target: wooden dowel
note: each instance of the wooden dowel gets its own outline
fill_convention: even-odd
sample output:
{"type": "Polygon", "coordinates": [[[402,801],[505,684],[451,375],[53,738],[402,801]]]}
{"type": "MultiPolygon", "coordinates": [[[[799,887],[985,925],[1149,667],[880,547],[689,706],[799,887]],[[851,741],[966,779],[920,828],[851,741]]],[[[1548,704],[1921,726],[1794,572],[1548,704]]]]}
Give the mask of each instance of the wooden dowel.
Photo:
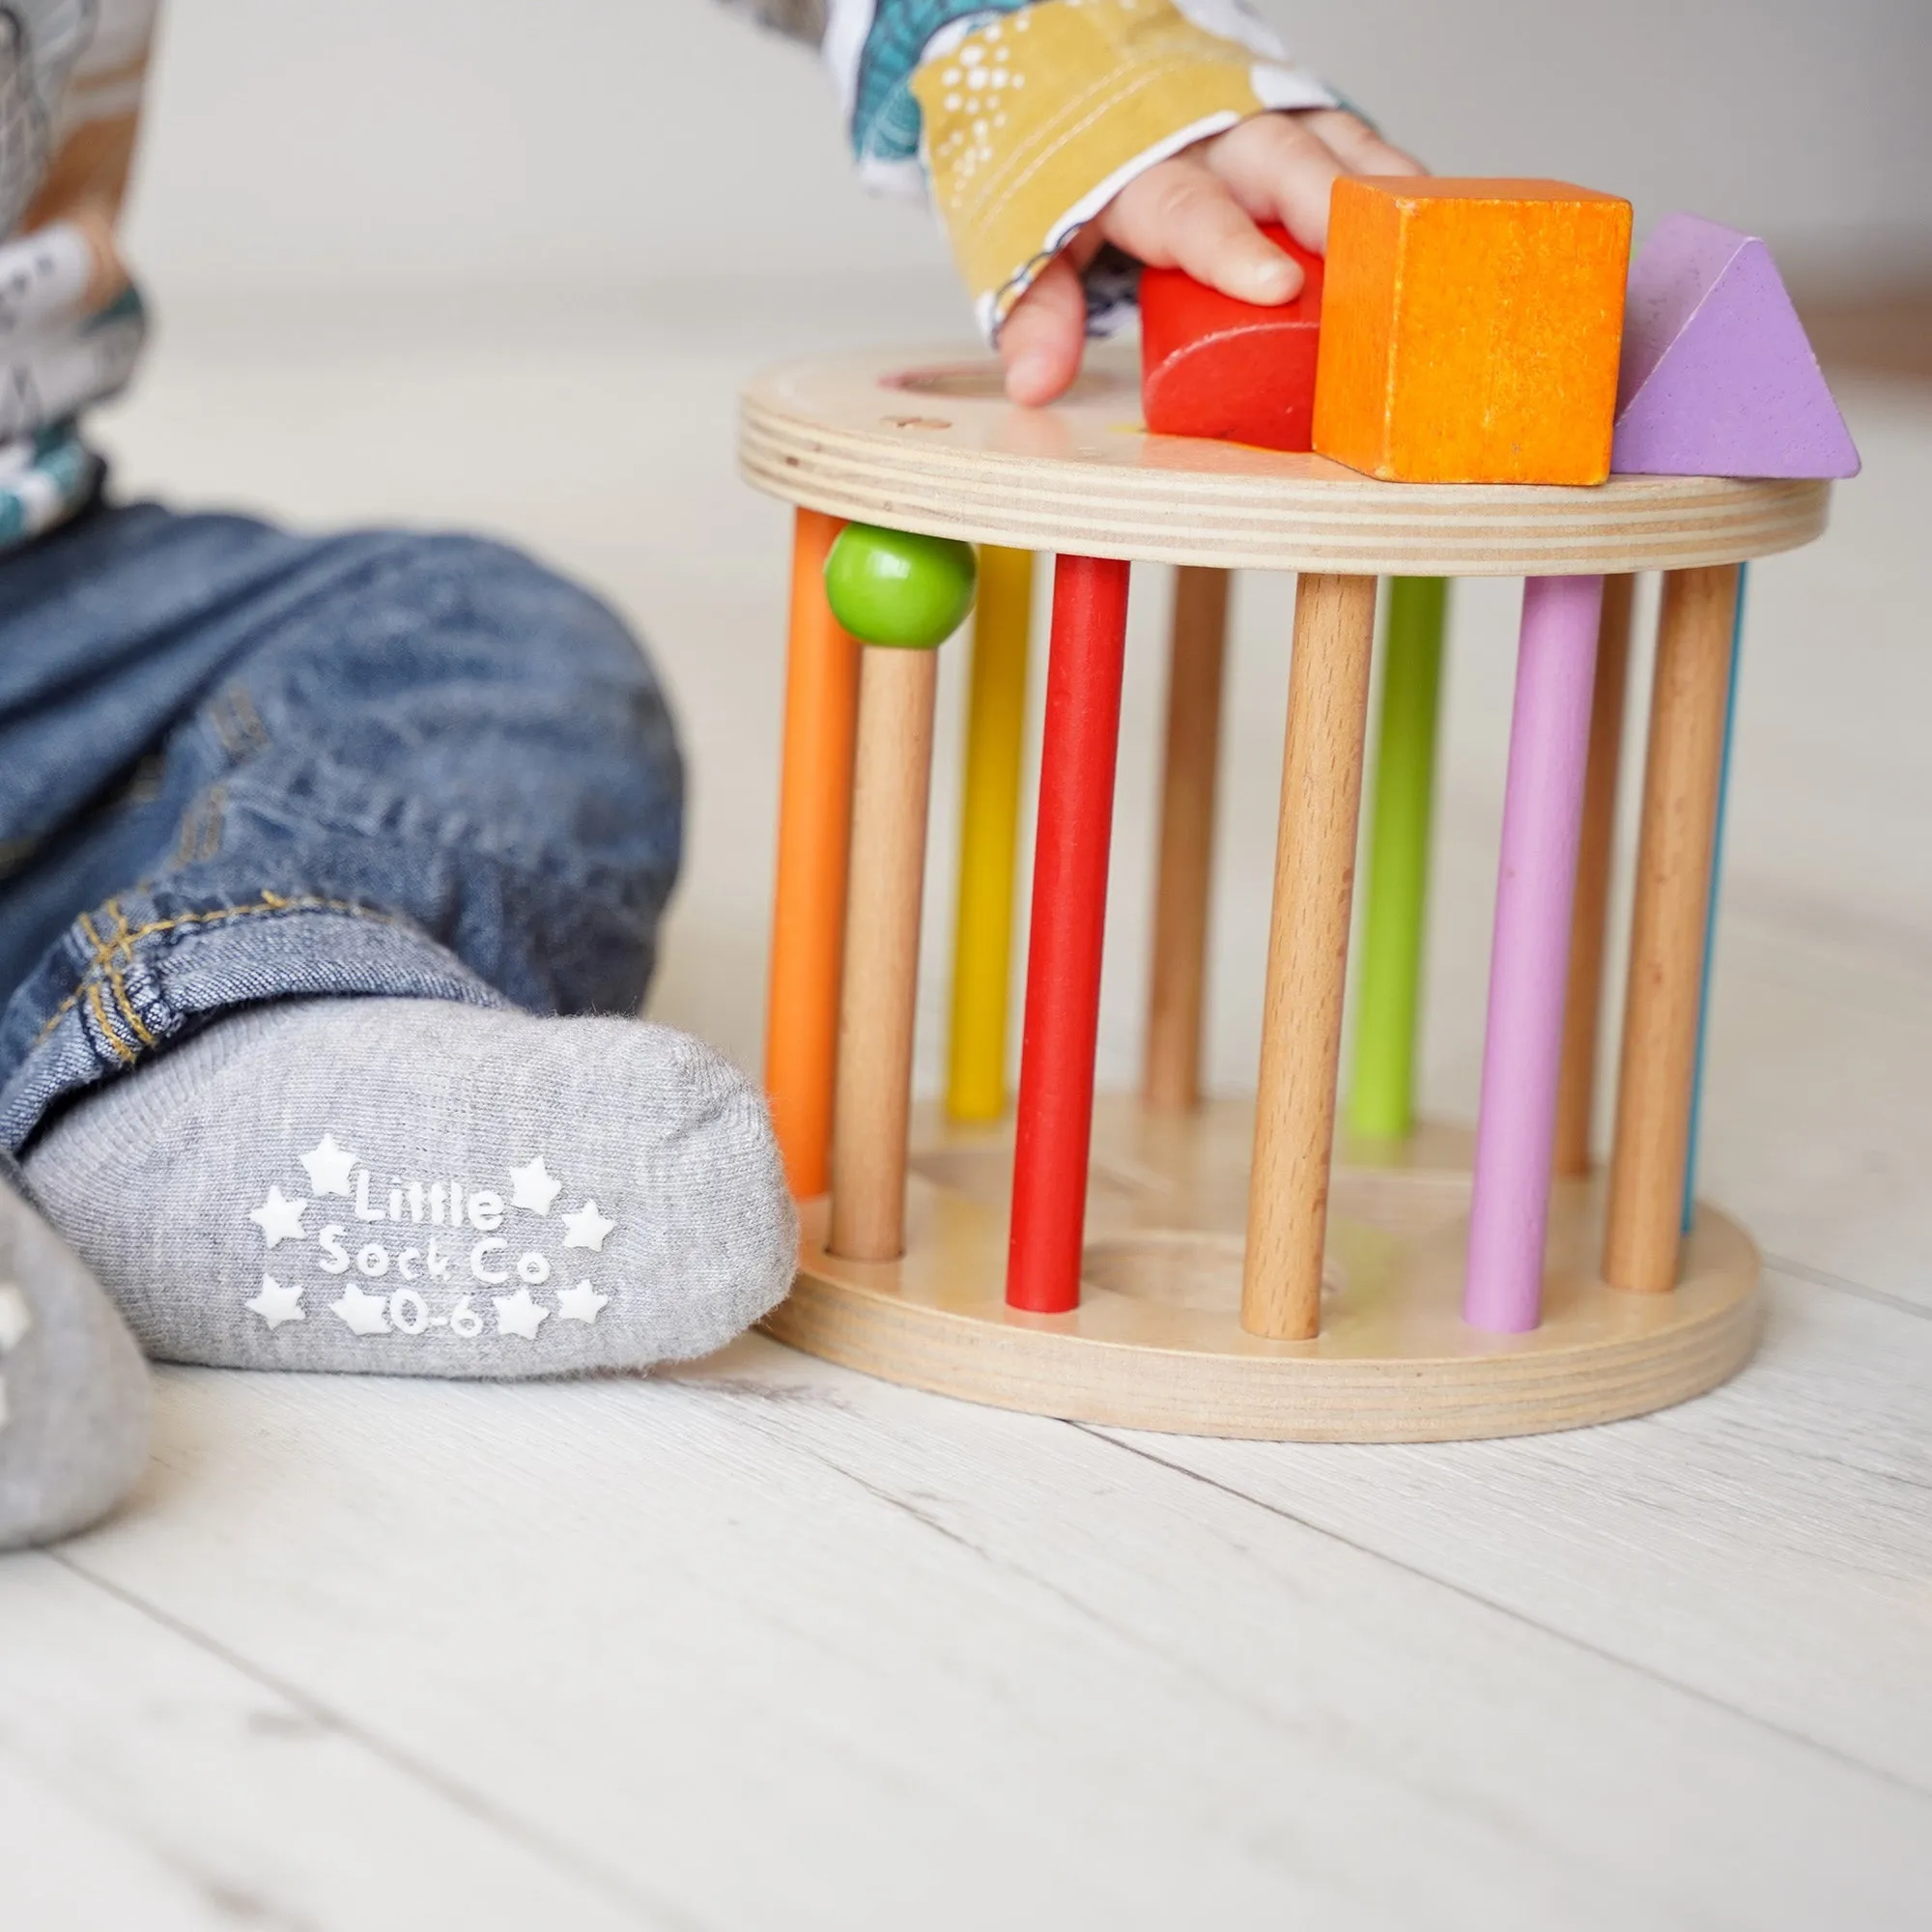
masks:
{"type": "Polygon", "coordinates": [[[1199,1101],[1209,898],[1230,578],[1219,568],[1181,567],[1176,573],[1168,680],[1165,751],[1144,1074],[1144,1098],[1151,1108],[1191,1110],[1199,1101]]]}
{"type": "Polygon", "coordinates": [[[1012,920],[1033,583],[1032,554],[988,546],[980,552],[969,686],[947,1102],[951,1117],[966,1122],[999,1120],[1005,1110],[1012,920]]]}
{"type": "Polygon", "coordinates": [[[1007,1296],[1010,1307],[1063,1314],[1079,1304],[1105,909],[1129,582],[1128,563],[1062,554],[1056,566],[1039,792],[1020,1083],[1017,1107],[1007,1296]]]}
{"type": "Polygon", "coordinates": [[[1491,1332],[1523,1332],[1539,1325],[1570,936],[1604,579],[1587,576],[1525,580],[1496,895],[1463,1302],[1464,1321],[1491,1332]]]}
{"type": "Polygon", "coordinates": [[[1634,583],[1632,575],[1605,578],[1598,642],[1572,926],[1554,1146],[1554,1173],[1577,1178],[1589,1173],[1593,1108],[1601,1026],[1601,1008],[1634,583]]]}
{"type": "Polygon", "coordinates": [[[1280,1339],[1310,1339],[1318,1330],[1350,911],[1373,646],[1376,582],[1373,577],[1306,574],[1297,588],[1245,1249],[1241,1319],[1250,1333],[1280,1339]]]}
{"type": "Polygon", "coordinates": [[[1712,874],[1708,893],[1706,921],[1681,1218],[1681,1231],[1688,1236],[1693,1225],[1709,1037],[1716,939],[1736,726],[1744,619],[1749,572],[1748,563],[1738,565],[1738,582],[1733,621],[1732,651],[1725,707],[1725,720],[1713,846],[1712,874]]]}
{"type": "Polygon", "coordinates": [[[1391,581],[1373,802],[1349,1122],[1352,1134],[1369,1141],[1406,1138],[1413,1124],[1414,1069],[1427,895],[1434,778],[1447,583],[1443,579],[1397,578],[1391,581]]]}
{"type": "Polygon", "coordinates": [[[867,647],[862,653],[851,832],[851,861],[833,1134],[830,1251],[850,1260],[882,1261],[897,1258],[904,1246],[904,1197],[922,903],[938,655],[933,649],[867,647]]]}
{"type": "Polygon", "coordinates": [[[1663,1292],[1675,1286],[1699,1002],[1738,584],[1737,566],[1670,571],[1664,578],[1659,627],[1603,1269],[1605,1281],[1626,1291],[1663,1292]]]}
{"type": "Polygon", "coordinates": [[[765,1062],[767,1094],[790,1189],[801,1200],[825,1193],[828,1181],[860,648],[832,616],[822,582],[826,555],[843,522],[801,508],[795,526],[765,1062]]]}

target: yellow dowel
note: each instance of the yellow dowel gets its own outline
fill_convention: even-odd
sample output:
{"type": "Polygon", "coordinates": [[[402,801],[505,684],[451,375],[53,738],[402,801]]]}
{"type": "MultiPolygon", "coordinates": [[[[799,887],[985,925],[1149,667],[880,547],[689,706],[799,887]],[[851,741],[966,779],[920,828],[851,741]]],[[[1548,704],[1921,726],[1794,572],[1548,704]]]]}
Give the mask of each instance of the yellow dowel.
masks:
{"type": "Polygon", "coordinates": [[[948,1110],[956,1121],[995,1121],[1005,1112],[1008,1019],[1012,919],[1034,559],[1027,552],[986,547],[980,552],[979,591],[972,646],[952,995],[948,1110]]]}

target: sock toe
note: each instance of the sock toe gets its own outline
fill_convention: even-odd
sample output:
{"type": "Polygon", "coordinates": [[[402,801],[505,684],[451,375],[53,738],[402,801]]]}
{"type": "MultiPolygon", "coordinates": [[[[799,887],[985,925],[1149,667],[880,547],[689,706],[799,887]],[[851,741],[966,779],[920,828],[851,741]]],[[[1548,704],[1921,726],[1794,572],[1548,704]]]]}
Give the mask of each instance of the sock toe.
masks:
{"type": "Polygon", "coordinates": [[[732,1065],[701,1043],[662,1026],[612,1018],[554,1019],[431,1001],[367,999],[289,1003],[233,1015],[72,1109],[29,1156],[28,1175],[51,1216],[94,1267],[153,1356],[219,1365],[497,1378],[636,1369],[710,1352],[767,1312],[790,1287],[797,1227],[764,1101],[732,1065]]]}
{"type": "Polygon", "coordinates": [[[93,1524],[115,1507],[135,1484],[148,1461],[151,1415],[150,1379],[132,1336],[76,1255],[25,1201],[0,1182],[0,1549],[54,1541],[93,1524]]]}

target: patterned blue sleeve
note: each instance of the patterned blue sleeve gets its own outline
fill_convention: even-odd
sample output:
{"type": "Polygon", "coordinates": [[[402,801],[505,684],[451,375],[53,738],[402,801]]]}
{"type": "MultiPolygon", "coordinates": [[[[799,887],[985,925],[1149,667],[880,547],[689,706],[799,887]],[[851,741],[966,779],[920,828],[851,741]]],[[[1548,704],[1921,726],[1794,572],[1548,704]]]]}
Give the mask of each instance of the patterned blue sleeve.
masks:
{"type": "MultiPolygon", "coordinates": [[[[870,185],[920,195],[924,187],[920,156],[923,115],[909,86],[913,74],[942,37],[960,38],[980,24],[1040,4],[1040,0],[725,0],[770,28],[818,47],[840,94],[852,150],[862,177],[870,185]]],[[[1279,40],[1245,0],[1174,0],[1178,10],[1204,29],[1247,46],[1265,61],[1285,58],[1279,40]]]]}
{"type": "MultiPolygon", "coordinates": [[[[870,15],[852,69],[848,126],[853,152],[864,172],[875,179],[906,167],[918,168],[922,114],[908,84],[934,36],[955,24],[963,32],[986,20],[1022,10],[1035,0],[878,0],[862,10],[870,15]]],[[[832,15],[836,32],[841,9],[835,4],[832,15]]]]}

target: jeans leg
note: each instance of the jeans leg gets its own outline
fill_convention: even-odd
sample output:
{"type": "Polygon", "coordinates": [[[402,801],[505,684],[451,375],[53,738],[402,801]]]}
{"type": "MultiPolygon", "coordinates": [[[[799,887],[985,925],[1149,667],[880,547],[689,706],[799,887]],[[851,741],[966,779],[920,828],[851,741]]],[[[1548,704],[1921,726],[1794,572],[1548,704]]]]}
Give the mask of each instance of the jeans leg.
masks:
{"type": "Polygon", "coordinates": [[[384,532],[308,540],[229,518],[177,518],[146,508],[106,513],[0,570],[0,1145],[20,1149],[51,1106],[236,1005],[273,997],[361,992],[513,1003],[542,1012],[635,1011],[653,965],[657,923],[676,876],[681,837],[681,768],[669,713],[644,657],[617,618],[590,596],[503,547],[467,538],[384,532]]]}

